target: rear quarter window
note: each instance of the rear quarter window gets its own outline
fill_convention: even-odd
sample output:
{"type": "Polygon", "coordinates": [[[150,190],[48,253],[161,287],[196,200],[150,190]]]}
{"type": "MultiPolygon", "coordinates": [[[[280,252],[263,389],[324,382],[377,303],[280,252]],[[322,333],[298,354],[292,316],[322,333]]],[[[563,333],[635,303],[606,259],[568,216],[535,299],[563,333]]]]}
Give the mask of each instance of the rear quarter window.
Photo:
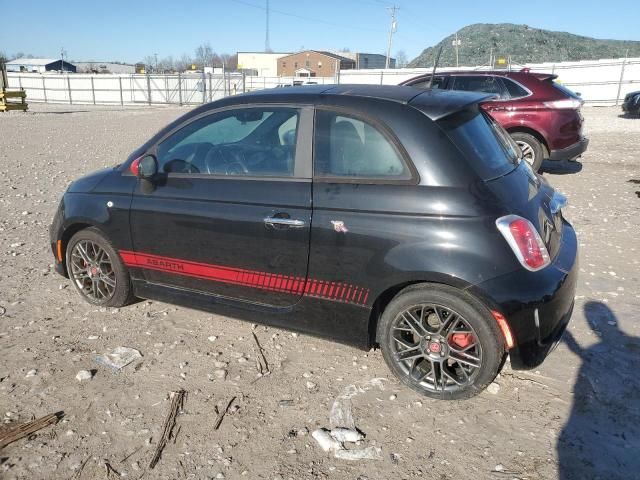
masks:
{"type": "Polygon", "coordinates": [[[531,93],[523,87],[517,83],[508,78],[503,78],[503,82],[511,98],[514,99],[520,98],[528,96],[531,93]]]}

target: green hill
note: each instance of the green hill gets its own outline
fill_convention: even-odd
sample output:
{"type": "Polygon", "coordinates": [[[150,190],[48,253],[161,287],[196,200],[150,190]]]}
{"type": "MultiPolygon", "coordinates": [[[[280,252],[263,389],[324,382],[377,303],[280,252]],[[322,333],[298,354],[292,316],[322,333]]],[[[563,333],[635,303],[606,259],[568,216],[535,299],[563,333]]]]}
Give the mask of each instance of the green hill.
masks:
{"type": "MultiPolygon", "coordinates": [[[[628,57],[640,57],[640,41],[603,40],[561,32],[533,28],[528,25],[504,24],[472,24],[458,31],[459,47],[459,64],[468,66],[488,65],[491,53],[496,58],[511,58],[512,62],[519,64],[530,63],[588,60],[624,57],[628,50],[628,57]]],[[[433,65],[435,55],[441,45],[444,46],[440,60],[440,66],[456,66],[455,49],[452,44],[456,36],[450,35],[434,46],[426,48],[421,54],[409,63],[409,67],[429,67],[433,65]]]]}

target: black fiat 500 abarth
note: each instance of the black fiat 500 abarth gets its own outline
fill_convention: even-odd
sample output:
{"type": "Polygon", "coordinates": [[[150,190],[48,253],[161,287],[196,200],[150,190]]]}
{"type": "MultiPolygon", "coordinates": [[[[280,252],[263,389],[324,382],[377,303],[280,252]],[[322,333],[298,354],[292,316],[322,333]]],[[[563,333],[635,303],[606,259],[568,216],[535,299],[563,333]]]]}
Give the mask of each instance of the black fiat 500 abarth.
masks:
{"type": "Polygon", "coordinates": [[[75,180],[64,195],[49,232],[58,272],[69,277],[84,299],[95,305],[122,307],[138,298],[155,299],[299,331],[367,348],[378,344],[390,369],[405,384],[424,395],[444,399],[466,398],[480,392],[492,381],[509,353],[513,368],[531,368],[539,365],[562,336],[572,311],[578,269],[576,234],[561,213],[566,200],[520,159],[520,151],[503,129],[477,107],[488,95],[469,92],[425,91],[406,86],[316,86],[268,90],[230,97],[196,108],[161,130],[120,165],[75,180]]]}

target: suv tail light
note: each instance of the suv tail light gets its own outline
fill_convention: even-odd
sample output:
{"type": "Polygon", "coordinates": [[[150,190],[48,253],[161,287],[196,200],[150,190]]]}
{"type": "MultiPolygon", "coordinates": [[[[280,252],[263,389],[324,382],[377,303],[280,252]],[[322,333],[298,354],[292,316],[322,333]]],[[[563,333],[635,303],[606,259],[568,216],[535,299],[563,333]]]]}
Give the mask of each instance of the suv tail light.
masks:
{"type": "Polygon", "coordinates": [[[537,271],[549,265],[550,259],[547,249],[542,240],[537,230],[529,220],[516,215],[507,215],[496,220],[496,226],[512,249],[515,255],[524,268],[530,271],[537,271]]]}
{"type": "Polygon", "coordinates": [[[584,101],[574,98],[567,98],[563,99],[545,102],[543,103],[545,107],[552,109],[571,109],[575,110],[579,109],[582,105],[584,101]]]}

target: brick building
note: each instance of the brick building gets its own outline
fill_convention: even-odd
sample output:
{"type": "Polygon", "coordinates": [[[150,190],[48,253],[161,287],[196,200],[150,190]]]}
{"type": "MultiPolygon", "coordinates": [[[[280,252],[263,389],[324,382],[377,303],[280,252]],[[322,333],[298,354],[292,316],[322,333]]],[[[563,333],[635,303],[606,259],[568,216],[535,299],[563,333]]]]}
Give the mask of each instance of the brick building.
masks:
{"type": "Polygon", "coordinates": [[[357,61],[334,53],[323,51],[306,50],[279,58],[277,70],[279,76],[314,77],[331,77],[335,75],[337,70],[355,69],[357,61]]]}

